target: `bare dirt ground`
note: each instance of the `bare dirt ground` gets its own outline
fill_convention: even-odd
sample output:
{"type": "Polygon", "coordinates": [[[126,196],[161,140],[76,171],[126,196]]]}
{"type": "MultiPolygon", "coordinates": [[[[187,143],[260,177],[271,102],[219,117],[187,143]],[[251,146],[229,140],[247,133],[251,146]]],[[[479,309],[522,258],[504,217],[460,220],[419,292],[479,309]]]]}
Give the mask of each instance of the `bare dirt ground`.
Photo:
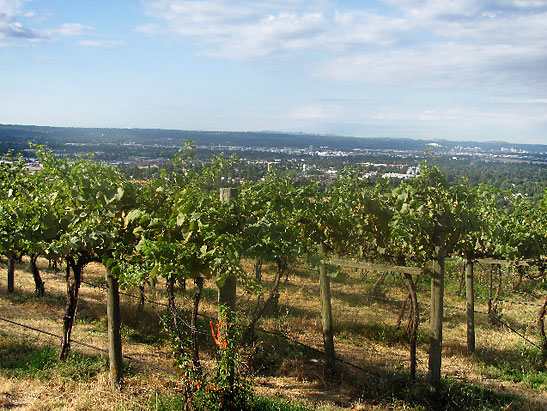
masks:
{"type": "MultiPolygon", "coordinates": [[[[335,343],[337,356],[366,371],[339,364],[341,368],[337,382],[328,388],[320,366],[321,358],[287,357],[274,369],[262,370],[254,379],[257,394],[301,399],[308,404],[327,409],[383,409],[371,400],[362,400],[363,387],[378,372],[408,372],[409,347],[399,338],[404,332],[395,328],[401,304],[390,300],[401,300],[407,295],[398,277],[392,274],[386,278],[377,299],[367,297],[378,274],[350,271],[341,273],[331,284],[336,332],[335,343]]],[[[158,394],[181,391],[176,377],[134,363],[135,372],[127,376],[124,390],[120,393],[111,391],[106,371],[89,381],[79,382],[59,377],[49,381],[9,378],[0,374],[0,408],[22,410],[77,409],[82,410],[151,409],[158,394]]],[[[530,344],[506,328],[491,325],[486,316],[476,314],[477,353],[473,356],[466,355],[466,335],[465,312],[446,308],[443,336],[443,376],[457,381],[470,382],[501,392],[511,393],[523,398],[527,409],[547,409],[546,386],[534,387],[529,383],[500,379],[494,363],[515,351],[528,349],[530,344]]],[[[47,268],[47,260],[38,260],[46,288],[46,296],[41,299],[33,296],[34,285],[25,260],[16,266],[16,293],[12,296],[7,296],[5,274],[0,275],[0,317],[56,334],[61,335],[66,286],[61,272],[57,274],[47,268]]],[[[278,316],[265,317],[259,325],[263,329],[280,332],[291,338],[316,349],[322,349],[319,291],[316,274],[308,269],[294,269],[288,283],[282,285],[278,316]]],[[[163,344],[148,344],[144,330],[154,334],[160,333],[159,316],[165,308],[147,302],[145,311],[137,311],[137,299],[122,295],[124,354],[174,372],[170,350],[163,344]]],[[[107,349],[104,290],[82,284],[78,315],[73,331],[72,339],[103,349],[107,349]]],[[[502,303],[503,318],[533,342],[540,344],[533,324],[539,307],[502,303]]],[[[420,311],[420,332],[418,352],[418,375],[427,375],[428,292],[419,293],[420,311]]],[[[37,344],[60,344],[56,338],[0,321],[0,333],[14,339],[29,339],[37,344]]],[[[215,284],[211,279],[206,284],[201,313],[215,316],[215,284]]],[[[101,285],[104,275],[102,265],[90,264],[84,271],[84,281],[101,285]]],[[[159,282],[155,289],[148,287],[146,291],[147,299],[164,304],[164,284],[159,282]]],[[[178,295],[178,304],[183,308],[189,306],[193,290],[192,285],[188,280],[188,290],[178,295]]],[[[465,299],[449,294],[449,288],[444,302],[448,306],[465,307],[465,299]]],[[[240,289],[239,302],[249,308],[256,297],[240,289]]],[[[261,347],[275,352],[288,341],[276,340],[277,344],[266,341],[261,347]]],[[[96,355],[93,349],[73,344],[72,349],[79,352],[96,355]]],[[[203,336],[209,349],[214,345],[205,327],[203,336]]],[[[485,300],[477,300],[476,311],[486,311],[485,300]]],[[[522,300],[540,305],[540,299],[520,296],[522,300]]],[[[272,278],[272,270],[266,266],[264,275],[267,280],[272,278]]],[[[207,347],[202,355],[206,363],[211,359],[207,347]]],[[[0,273],[5,273],[5,264],[0,264],[0,273]]],[[[137,290],[127,290],[128,293],[137,294],[137,290]]]]}

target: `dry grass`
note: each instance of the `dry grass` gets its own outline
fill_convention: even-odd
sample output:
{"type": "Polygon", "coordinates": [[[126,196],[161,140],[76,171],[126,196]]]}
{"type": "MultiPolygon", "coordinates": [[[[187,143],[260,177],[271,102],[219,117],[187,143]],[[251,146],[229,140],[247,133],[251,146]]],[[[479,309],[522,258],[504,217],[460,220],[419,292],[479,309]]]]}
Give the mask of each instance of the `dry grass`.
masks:
{"type": "MultiPolygon", "coordinates": [[[[403,322],[401,331],[395,327],[400,304],[386,299],[402,300],[407,294],[396,275],[387,276],[379,295],[387,300],[368,298],[377,274],[345,270],[331,283],[336,333],[335,341],[337,356],[360,367],[379,373],[408,373],[409,357],[403,322]]],[[[124,392],[116,393],[111,391],[106,371],[99,373],[91,380],[82,382],[56,378],[47,381],[7,377],[0,373],[0,408],[39,410],[54,409],[106,410],[121,409],[132,410],[149,409],[157,393],[177,391],[179,387],[170,376],[136,365],[137,371],[127,377],[124,392]]],[[[498,363],[503,360],[509,361],[520,353],[524,357],[531,347],[522,338],[502,327],[491,325],[485,316],[476,314],[477,352],[471,358],[466,352],[465,313],[446,309],[445,314],[443,357],[443,375],[453,380],[473,383],[502,392],[513,393],[525,399],[522,403],[531,409],[547,408],[547,396],[544,392],[545,385],[508,379],[501,374],[498,363]]],[[[316,353],[306,353],[284,340],[266,338],[259,357],[267,361],[255,378],[256,392],[261,395],[297,398],[332,409],[365,409],[380,407],[362,392],[373,377],[369,374],[341,365],[337,382],[328,388],[316,353]]],[[[278,315],[262,318],[260,325],[263,329],[280,331],[294,339],[317,349],[322,349],[319,293],[317,277],[313,271],[301,267],[293,269],[288,283],[281,286],[278,315]]],[[[65,289],[64,280],[48,270],[46,261],[38,260],[46,285],[46,297],[38,298],[33,295],[34,285],[25,263],[16,266],[16,295],[6,296],[5,275],[0,276],[0,311],[2,317],[57,334],[61,334],[65,289]]],[[[137,314],[136,300],[122,295],[124,354],[171,369],[172,357],[160,335],[159,317],[164,308],[147,303],[145,309],[137,314]]],[[[78,316],[72,338],[101,348],[107,348],[104,295],[101,289],[82,285],[78,316]]],[[[537,307],[502,304],[503,317],[513,327],[536,343],[534,324],[537,307]]],[[[418,353],[418,372],[423,378],[427,373],[427,350],[428,306],[422,305],[420,312],[420,331],[418,353]]],[[[0,321],[0,333],[58,344],[58,340],[35,332],[17,328],[0,321]]],[[[213,280],[206,282],[201,312],[211,316],[216,315],[216,292],[213,280]]],[[[91,263],[84,271],[84,280],[102,285],[104,273],[102,266],[91,263]]],[[[163,283],[146,290],[147,298],[160,303],[166,303],[163,283]]],[[[179,306],[189,308],[194,286],[188,281],[188,290],[178,294],[179,306]]],[[[251,311],[256,297],[240,289],[239,299],[247,313],[251,311]]],[[[446,293],[445,305],[464,307],[465,299],[446,293]]],[[[204,360],[210,360],[214,347],[212,339],[204,335],[204,360]]],[[[273,279],[273,267],[264,266],[264,277],[267,283],[273,279]]],[[[419,303],[427,304],[429,296],[427,292],[419,292],[419,303]]],[[[96,354],[90,349],[73,345],[73,349],[86,354],[96,354]]],[[[477,300],[476,310],[486,311],[485,300],[477,300]]],[[[428,288],[425,281],[420,283],[419,289],[428,288]]],[[[528,296],[525,301],[541,303],[528,296]]],[[[250,273],[252,264],[246,264],[246,268],[250,273]]]]}

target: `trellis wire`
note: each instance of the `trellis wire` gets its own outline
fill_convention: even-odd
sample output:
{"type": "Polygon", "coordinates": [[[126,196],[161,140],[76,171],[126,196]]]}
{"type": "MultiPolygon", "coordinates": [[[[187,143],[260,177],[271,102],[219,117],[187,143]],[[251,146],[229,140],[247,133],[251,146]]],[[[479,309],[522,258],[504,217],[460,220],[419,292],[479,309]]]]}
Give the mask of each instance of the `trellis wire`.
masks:
{"type": "MultiPolygon", "coordinates": [[[[123,358],[130,360],[130,361],[138,363],[165,373],[175,376],[179,375],[174,372],[155,365],[145,361],[141,360],[135,358],[124,354],[123,358]]],[[[53,333],[33,327],[0,317],[0,320],[11,324],[15,325],[54,337],[60,339],[64,338],[63,337],[53,333]]],[[[70,342],[73,343],[108,354],[108,350],[97,347],[77,340],[71,339],[70,342]]]]}
{"type": "MultiPolygon", "coordinates": [[[[324,354],[322,351],[309,346],[287,336],[282,333],[275,331],[270,331],[258,328],[257,329],[258,331],[277,336],[307,348],[318,353],[324,354]]],[[[493,316],[491,318],[498,322],[517,335],[535,347],[541,349],[538,345],[533,342],[497,317],[493,316]]],[[[383,301],[403,304],[402,300],[395,299],[369,294],[363,294],[363,298],[370,298],[383,301]]],[[[335,358],[335,360],[362,371],[378,376],[378,374],[348,362],[339,358],[335,358]]],[[[208,333],[200,331],[193,327],[181,318],[181,321],[186,327],[199,333],[208,335],[208,333]]],[[[530,305],[535,306],[537,305],[533,303],[499,300],[497,301],[515,304],[530,305]]],[[[168,307],[167,304],[151,300],[144,296],[144,300],[156,305],[164,307],[168,307]]],[[[101,289],[106,290],[106,286],[104,286],[82,281],[82,284],[101,289]]],[[[466,308],[445,305],[444,308],[462,311],[466,311],[466,308]]],[[[124,292],[120,292],[120,294],[136,299],[141,299],[141,296],[136,295],[124,292]]],[[[203,314],[198,314],[198,316],[212,320],[216,319],[203,314]]],[[[479,314],[488,315],[488,313],[480,311],[474,311],[479,314]]],[[[418,304],[429,308],[429,304],[419,303],[418,304]]],[[[54,273],[50,273],[58,277],[64,277],[64,276],[54,273]]],[[[131,359],[137,362],[141,360],[131,359]]],[[[417,290],[420,291],[429,291],[427,290],[417,290]]],[[[454,295],[458,295],[457,293],[453,293],[454,295]]],[[[80,344],[85,345],[85,343],[80,344]]],[[[55,337],[62,338],[57,336],[55,337]]],[[[476,297],[480,298],[484,297],[476,297]]]]}
{"type": "MultiPolygon", "coordinates": [[[[297,340],[293,339],[278,331],[271,331],[263,329],[257,327],[256,329],[261,332],[279,337],[304,347],[319,354],[324,355],[324,352],[313,347],[307,345],[297,340]]],[[[354,368],[378,377],[380,375],[370,370],[365,369],[335,356],[335,360],[354,368]]],[[[144,300],[152,304],[164,307],[168,307],[167,304],[151,300],[145,296],[144,300]]],[[[82,281],[81,283],[96,288],[103,290],[107,290],[104,286],[82,281]]],[[[140,299],[140,296],[123,292],[119,293],[135,299],[140,299]]],[[[198,316],[204,318],[211,320],[215,320],[217,319],[204,314],[198,313],[198,316]]],[[[194,328],[183,319],[179,319],[188,329],[194,330],[194,328]]],[[[209,332],[204,332],[197,329],[196,327],[196,332],[209,336],[209,332]]],[[[58,277],[65,277],[61,275],[49,272],[58,277]]],[[[55,337],[62,338],[57,336],[55,337]]]]}

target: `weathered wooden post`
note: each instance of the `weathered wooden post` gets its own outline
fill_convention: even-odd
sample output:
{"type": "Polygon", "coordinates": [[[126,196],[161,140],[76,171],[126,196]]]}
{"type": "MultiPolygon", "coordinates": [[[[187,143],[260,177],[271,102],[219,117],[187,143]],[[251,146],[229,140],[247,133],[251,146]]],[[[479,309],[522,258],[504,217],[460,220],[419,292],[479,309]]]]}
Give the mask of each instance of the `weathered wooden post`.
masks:
{"type": "Polygon", "coordinates": [[[15,263],[15,259],[9,255],[7,263],[7,292],[10,293],[14,293],[14,279],[15,263]]]}
{"type": "MultiPolygon", "coordinates": [[[[335,356],[333,336],[333,322],[331,302],[330,284],[330,280],[327,274],[326,263],[322,261],[319,268],[320,297],[321,303],[322,329],[325,353],[325,366],[326,376],[328,380],[334,375],[335,369],[335,356]]],[[[319,246],[319,252],[325,259],[327,255],[327,248],[324,242],[321,242],[319,246]]]]}
{"type": "MultiPolygon", "coordinates": [[[[218,298],[218,303],[225,306],[229,311],[235,311],[236,301],[236,279],[233,275],[229,275],[226,279],[223,285],[219,287],[218,298]]],[[[220,201],[226,203],[237,199],[238,195],[238,191],[237,188],[220,188],[220,201]]],[[[219,312],[219,316],[221,315],[219,312]]]]}
{"type": "Polygon", "coordinates": [[[540,369],[545,370],[547,359],[547,336],[545,332],[545,326],[544,322],[545,316],[547,309],[547,298],[546,298],[543,305],[538,313],[538,318],[536,324],[541,340],[541,347],[542,357],[540,363],[540,369]]]}
{"type": "Polygon", "coordinates": [[[431,299],[430,322],[430,340],[429,363],[429,371],[430,383],[433,390],[437,390],[440,385],[441,375],[442,339],[443,313],[444,287],[444,262],[446,231],[446,218],[444,213],[438,213],[436,220],[436,224],[434,234],[434,253],[433,266],[431,274],[431,299]]]}
{"type": "Polygon", "coordinates": [[[111,385],[115,389],[120,389],[122,384],[123,374],[122,349],[121,334],[120,330],[121,324],[121,320],[119,298],[119,287],[117,279],[111,273],[110,269],[106,268],[107,298],[107,318],[108,328],[109,350],[109,358],[111,385]]]}
{"type": "Polygon", "coordinates": [[[467,351],[471,354],[475,352],[475,332],[474,309],[474,263],[469,257],[466,262],[466,307],[467,329],[467,351]]]}
{"type": "Polygon", "coordinates": [[[487,305],[487,311],[489,316],[491,315],[492,309],[493,288],[493,276],[494,264],[490,264],[489,277],[489,295],[487,305]]]}

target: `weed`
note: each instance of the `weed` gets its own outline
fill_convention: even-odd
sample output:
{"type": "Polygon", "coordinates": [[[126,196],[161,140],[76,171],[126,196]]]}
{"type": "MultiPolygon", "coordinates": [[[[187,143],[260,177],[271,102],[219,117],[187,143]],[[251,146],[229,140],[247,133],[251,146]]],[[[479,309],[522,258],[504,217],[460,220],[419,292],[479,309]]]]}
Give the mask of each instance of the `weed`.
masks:
{"type": "Polygon", "coordinates": [[[547,376],[540,367],[541,361],[541,352],[536,349],[523,349],[513,348],[501,350],[491,348],[487,348],[477,352],[477,358],[482,366],[482,373],[488,377],[516,383],[524,383],[533,388],[544,388],[547,384],[547,376]]]}
{"type": "Polygon", "coordinates": [[[14,338],[9,338],[6,334],[0,337],[0,369],[9,376],[13,377],[22,378],[50,379],[55,376],[68,380],[79,381],[88,381],[107,369],[107,359],[101,357],[84,355],[76,352],[72,352],[67,362],[58,362],[58,348],[47,345],[37,345],[25,339],[20,339],[16,343],[14,338]]]}
{"type": "Polygon", "coordinates": [[[185,399],[183,395],[161,394],[156,393],[150,400],[149,407],[150,410],[159,411],[177,411],[184,410],[186,405],[185,399]]]}
{"type": "Polygon", "coordinates": [[[84,355],[76,352],[72,352],[68,361],[58,363],[55,368],[56,374],[63,378],[75,381],[90,381],[100,373],[106,371],[108,368],[108,361],[107,357],[84,355]]]}
{"type": "Polygon", "coordinates": [[[253,404],[252,410],[255,411],[310,411],[316,409],[316,407],[312,407],[306,406],[296,401],[291,401],[275,398],[255,397],[253,404]]]}
{"type": "Polygon", "coordinates": [[[226,321],[216,325],[218,329],[214,330],[214,325],[211,321],[211,330],[213,330],[215,342],[218,346],[218,352],[215,370],[211,373],[207,372],[196,365],[193,359],[193,349],[190,336],[186,328],[180,326],[180,318],[176,312],[175,317],[165,316],[162,321],[164,327],[169,336],[169,340],[175,359],[175,364],[179,369],[184,382],[184,392],[183,409],[226,410],[248,410],[252,400],[252,388],[242,361],[237,349],[240,343],[240,333],[233,313],[220,304],[221,316],[226,321]]]}
{"type": "Polygon", "coordinates": [[[516,401],[516,397],[507,394],[503,394],[472,384],[455,381],[448,379],[444,380],[439,390],[435,392],[431,391],[429,385],[426,380],[420,380],[412,385],[408,384],[408,376],[395,372],[391,374],[385,374],[368,385],[361,399],[372,404],[380,404],[387,407],[407,408],[411,407],[416,409],[435,410],[503,410],[516,401]]]}
{"type": "Polygon", "coordinates": [[[30,376],[34,376],[54,366],[57,361],[56,354],[56,350],[49,346],[44,346],[40,347],[34,346],[24,340],[19,343],[14,343],[12,339],[5,338],[8,336],[2,336],[0,339],[2,342],[0,350],[0,368],[7,370],[16,374],[25,374],[30,376]]]}
{"type": "MultiPolygon", "coordinates": [[[[254,398],[252,405],[247,408],[250,411],[311,411],[318,408],[307,406],[298,401],[291,401],[282,399],[262,397],[258,396],[254,398]]],[[[185,400],[183,395],[171,395],[165,394],[161,395],[157,394],[150,399],[149,408],[155,411],[176,411],[183,410],[185,406],[185,400]]],[[[198,407],[198,410],[203,409],[198,407]]]]}

